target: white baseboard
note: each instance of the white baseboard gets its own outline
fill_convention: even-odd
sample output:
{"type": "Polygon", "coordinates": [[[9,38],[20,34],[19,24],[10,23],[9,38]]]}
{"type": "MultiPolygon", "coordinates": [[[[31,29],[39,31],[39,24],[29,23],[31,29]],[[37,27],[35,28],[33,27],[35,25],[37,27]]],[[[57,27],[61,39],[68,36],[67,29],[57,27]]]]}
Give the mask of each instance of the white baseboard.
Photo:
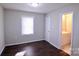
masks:
{"type": "Polygon", "coordinates": [[[38,41],[45,40],[43,39],[39,39],[41,40],[36,40],[25,42],[14,43],[10,44],[5,44],[5,46],[9,46],[16,45],[20,44],[27,43],[38,41]]]}
{"type": "Polygon", "coordinates": [[[1,49],[0,54],[0,56],[3,51],[5,47],[5,46],[1,49]]]}
{"type": "Polygon", "coordinates": [[[57,49],[61,49],[60,48],[55,46],[55,45],[50,42],[46,40],[48,42],[53,46],[57,48],[57,49]]]}

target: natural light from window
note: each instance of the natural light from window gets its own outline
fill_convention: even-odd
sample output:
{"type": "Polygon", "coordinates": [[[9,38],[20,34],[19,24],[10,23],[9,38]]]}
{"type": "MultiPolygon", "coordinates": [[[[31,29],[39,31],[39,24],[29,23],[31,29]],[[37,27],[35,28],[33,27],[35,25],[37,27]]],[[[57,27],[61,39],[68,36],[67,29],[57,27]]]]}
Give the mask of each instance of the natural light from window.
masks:
{"type": "Polygon", "coordinates": [[[34,33],[33,28],[33,24],[34,20],[33,17],[22,17],[22,35],[26,35],[33,34],[34,33]]]}

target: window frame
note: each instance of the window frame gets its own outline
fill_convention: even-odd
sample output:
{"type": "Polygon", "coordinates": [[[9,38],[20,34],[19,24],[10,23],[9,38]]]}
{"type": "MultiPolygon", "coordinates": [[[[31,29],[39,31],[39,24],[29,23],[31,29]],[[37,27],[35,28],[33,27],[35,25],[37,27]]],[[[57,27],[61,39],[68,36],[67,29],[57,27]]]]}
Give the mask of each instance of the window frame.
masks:
{"type": "Polygon", "coordinates": [[[34,17],[32,16],[22,16],[21,19],[21,34],[24,35],[33,35],[34,33],[34,17]],[[32,22],[33,26],[32,24],[33,29],[32,27],[32,33],[27,34],[29,33],[24,33],[23,30],[23,18],[32,18],[33,22],[32,20],[33,24],[32,22]]]}

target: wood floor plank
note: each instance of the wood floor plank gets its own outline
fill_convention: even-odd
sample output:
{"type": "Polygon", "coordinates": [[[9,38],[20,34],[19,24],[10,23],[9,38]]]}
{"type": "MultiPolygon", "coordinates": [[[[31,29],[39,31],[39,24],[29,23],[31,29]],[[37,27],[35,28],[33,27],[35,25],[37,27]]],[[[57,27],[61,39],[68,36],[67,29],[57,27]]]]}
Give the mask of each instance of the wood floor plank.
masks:
{"type": "Polygon", "coordinates": [[[38,41],[34,42],[21,44],[17,45],[9,46],[5,47],[4,51],[2,52],[1,56],[19,56],[17,55],[22,56],[68,56],[70,55],[64,52],[65,51],[60,50],[53,46],[51,44],[44,40],[40,41],[38,41]]]}

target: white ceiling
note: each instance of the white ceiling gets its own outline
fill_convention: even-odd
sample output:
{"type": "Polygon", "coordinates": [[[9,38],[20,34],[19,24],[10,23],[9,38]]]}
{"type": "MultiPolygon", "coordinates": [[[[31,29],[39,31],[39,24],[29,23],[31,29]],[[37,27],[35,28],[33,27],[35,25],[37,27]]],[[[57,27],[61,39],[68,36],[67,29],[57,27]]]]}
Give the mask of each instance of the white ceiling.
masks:
{"type": "Polygon", "coordinates": [[[4,7],[2,8],[11,9],[18,10],[32,12],[43,13],[47,13],[51,11],[55,10],[59,8],[63,8],[62,7],[70,5],[71,4],[65,3],[39,3],[39,6],[37,7],[33,7],[30,5],[29,4],[31,3],[4,3],[0,4],[0,5],[4,7]]]}

